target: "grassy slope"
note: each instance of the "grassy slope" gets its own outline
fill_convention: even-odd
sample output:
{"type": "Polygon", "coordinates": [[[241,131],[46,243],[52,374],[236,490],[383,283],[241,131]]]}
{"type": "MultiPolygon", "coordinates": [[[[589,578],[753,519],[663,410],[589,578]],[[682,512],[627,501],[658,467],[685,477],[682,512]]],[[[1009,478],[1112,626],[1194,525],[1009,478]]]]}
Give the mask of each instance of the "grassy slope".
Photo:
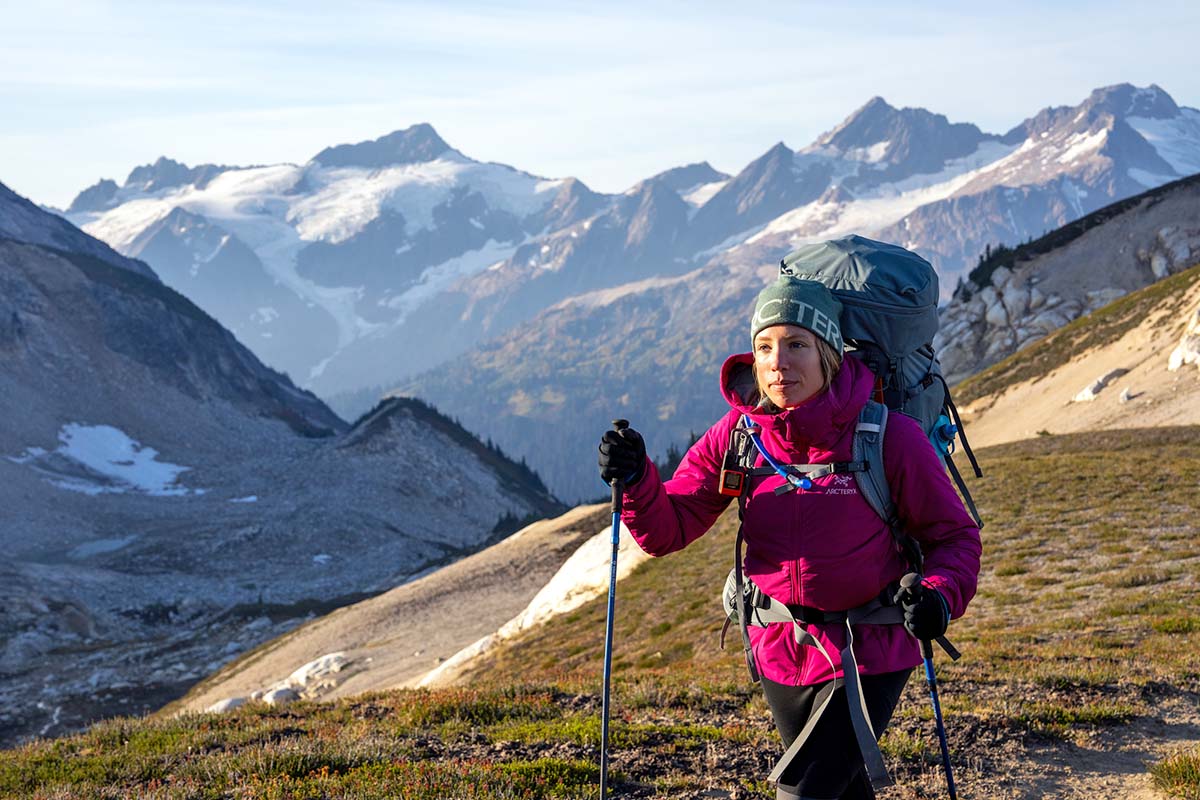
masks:
{"type": "MultiPolygon", "coordinates": [[[[1161,758],[1161,737],[1196,728],[1171,723],[1174,708],[1195,708],[1200,697],[1200,549],[1195,521],[1200,510],[1200,427],[1047,437],[991,448],[980,453],[987,476],[972,487],[988,522],[979,595],[952,632],[965,657],[954,666],[941,661],[944,707],[964,797],[1038,797],[1060,791],[1055,764],[1085,752],[1118,761],[1125,743],[1145,742],[1142,752],[1161,758]]],[[[596,797],[599,690],[605,611],[602,599],[530,633],[477,668],[471,689],[387,692],[324,705],[302,703],[277,710],[257,704],[226,715],[201,715],[168,720],[120,720],[98,725],[86,734],[0,753],[0,797],[111,797],[596,797]]],[[[734,630],[729,652],[716,649],[720,618],[716,596],[731,560],[733,519],[726,515],[713,532],[682,553],[648,563],[619,587],[612,752],[621,797],[694,796],[709,788],[737,797],[767,797],[762,781],[778,748],[765,707],[746,679],[734,630]]],[[[926,699],[914,678],[884,746],[899,785],[887,797],[939,796],[942,789],[926,699]]],[[[1197,796],[1200,752],[1185,753],[1154,768],[1161,785],[1182,797],[1197,796]]]]}

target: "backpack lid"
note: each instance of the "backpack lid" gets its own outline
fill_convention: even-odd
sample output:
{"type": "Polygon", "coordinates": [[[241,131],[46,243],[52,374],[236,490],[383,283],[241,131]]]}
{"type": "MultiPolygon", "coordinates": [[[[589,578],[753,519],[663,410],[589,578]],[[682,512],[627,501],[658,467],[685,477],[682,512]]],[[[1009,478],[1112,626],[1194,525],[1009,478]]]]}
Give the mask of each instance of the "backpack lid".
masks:
{"type": "Polygon", "coordinates": [[[927,260],[904,248],[853,234],[839,239],[802,246],[786,256],[781,262],[780,273],[824,283],[844,306],[840,317],[844,339],[872,342],[894,357],[903,358],[924,345],[930,344],[938,328],[937,304],[939,297],[937,274],[927,260]]]}

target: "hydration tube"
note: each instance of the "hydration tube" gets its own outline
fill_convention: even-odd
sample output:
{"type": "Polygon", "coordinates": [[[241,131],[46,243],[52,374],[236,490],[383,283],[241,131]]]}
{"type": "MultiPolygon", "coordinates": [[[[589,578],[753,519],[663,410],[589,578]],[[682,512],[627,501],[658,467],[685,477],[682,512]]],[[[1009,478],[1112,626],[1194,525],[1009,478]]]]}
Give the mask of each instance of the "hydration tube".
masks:
{"type": "Polygon", "coordinates": [[[803,490],[811,489],[813,485],[811,480],[805,476],[800,476],[789,472],[768,453],[762,443],[757,431],[760,426],[752,422],[749,415],[743,414],[743,422],[748,430],[752,442],[757,450],[772,469],[793,487],[803,490]]]}

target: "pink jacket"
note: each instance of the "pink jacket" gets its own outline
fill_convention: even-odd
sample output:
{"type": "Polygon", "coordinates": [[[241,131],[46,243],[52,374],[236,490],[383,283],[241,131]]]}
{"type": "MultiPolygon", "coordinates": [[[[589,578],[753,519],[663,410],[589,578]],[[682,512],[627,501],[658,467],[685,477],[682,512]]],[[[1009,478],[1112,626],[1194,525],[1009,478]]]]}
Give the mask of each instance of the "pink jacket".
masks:
{"type": "MultiPolygon", "coordinates": [[[[623,519],[642,549],[655,557],[679,550],[705,533],[732,500],[717,491],[721,462],[740,414],[747,413],[762,427],[762,444],[777,461],[787,464],[851,461],[853,433],[859,413],[873,392],[874,376],[857,358],[846,358],[829,389],[794,409],[771,416],[745,404],[743,397],[753,386],[753,355],[730,356],[721,372],[722,393],[733,408],[690,448],[672,478],[664,483],[649,459],[642,479],[625,493],[623,519]]],[[[816,479],[812,489],[775,496],[772,490],[784,482],[779,476],[752,478],[745,510],[745,573],[768,595],[787,604],[801,604],[829,611],[845,610],[867,603],[907,570],[887,527],[859,493],[853,475],[835,474],[816,479]]],[[[925,556],[925,583],[943,593],[955,618],[962,615],[975,592],[982,548],[978,528],[966,512],[930,442],[913,419],[894,412],[889,415],[884,444],[885,469],[904,530],[920,542],[925,556]]],[[[764,678],[787,685],[809,685],[838,677],[846,633],[844,624],[809,625],[839,667],[834,673],[816,648],[797,646],[790,623],[749,628],[757,664],[764,678]]],[[[861,674],[880,674],[921,664],[918,642],[900,625],[856,626],[854,650],[861,674]]]]}

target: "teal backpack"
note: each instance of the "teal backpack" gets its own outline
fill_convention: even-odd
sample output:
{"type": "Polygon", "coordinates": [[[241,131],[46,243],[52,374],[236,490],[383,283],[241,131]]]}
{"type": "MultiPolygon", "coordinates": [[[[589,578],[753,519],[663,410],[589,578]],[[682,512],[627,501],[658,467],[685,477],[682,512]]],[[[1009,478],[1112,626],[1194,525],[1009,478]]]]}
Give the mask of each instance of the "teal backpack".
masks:
{"type": "MultiPolygon", "coordinates": [[[[825,284],[842,305],[841,323],[843,338],[852,349],[845,354],[862,360],[876,376],[876,400],[890,411],[907,414],[919,423],[948,469],[977,525],[983,525],[969,491],[953,459],[956,437],[961,437],[964,450],[977,478],[983,474],[971,449],[931,342],[939,325],[937,306],[939,295],[937,274],[928,261],[905,248],[852,235],[840,239],[803,246],[788,254],[781,262],[780,273],[825,284]]],[[[872,499],[876,486],[862,489],[875,510],[890,505],[890,493],[872,499]]]]}

